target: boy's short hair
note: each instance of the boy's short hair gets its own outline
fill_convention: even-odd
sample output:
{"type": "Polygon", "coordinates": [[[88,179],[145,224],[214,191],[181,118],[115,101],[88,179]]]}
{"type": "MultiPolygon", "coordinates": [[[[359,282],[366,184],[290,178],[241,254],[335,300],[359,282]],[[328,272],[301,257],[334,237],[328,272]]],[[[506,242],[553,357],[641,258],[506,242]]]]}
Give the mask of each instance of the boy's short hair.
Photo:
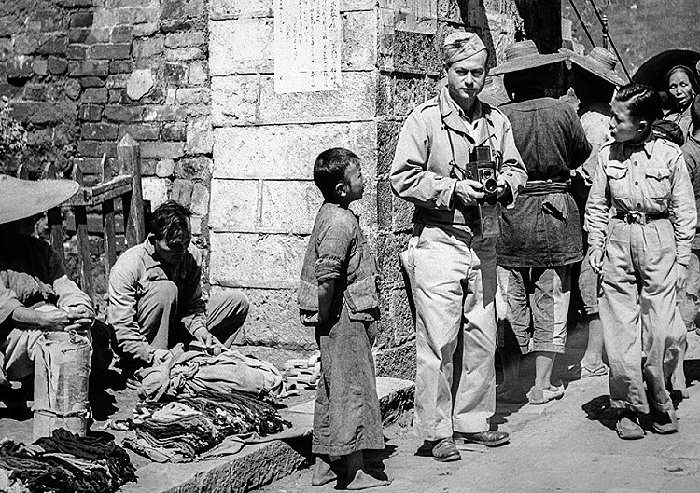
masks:
{"type": "Polygon", "coordinates": [[[690,107],[690,112],[694,130],[695,129],[700,129],[700,93],[694,97],[690,107]]]}
{"type": "Polygon", "coordinates": [[[655,90],[648,86],[640,84],[631,83],[620,88],[615,96],[615,100],[619,102],[626,103],[631,115],[640,119],[645,120],[651,125],[654,121],[662,116],[662,109],[661,100],[658,94],[655,90]]]}
{"type": "Polygon", "coordinates": [[[325,200],[332,200],[334,197],[334,192],[336,185],[344,179],[345,172],[349,165],[359,160],[358,156],[353,152],[345,148],[337,147],[326,150],[319,154],[315,161],[314,168],[314,182],[321,192],[325,200]]]}
{"type": "Polygon", "coordinates": [[[168,244],[173,243],[189,241],[190,229],[188,220],[192,213],[187,207],[174,200],[168,200],[159,206],[153,213],[151,217],[151,232],[157,240],[165,240],[168,244]]]}

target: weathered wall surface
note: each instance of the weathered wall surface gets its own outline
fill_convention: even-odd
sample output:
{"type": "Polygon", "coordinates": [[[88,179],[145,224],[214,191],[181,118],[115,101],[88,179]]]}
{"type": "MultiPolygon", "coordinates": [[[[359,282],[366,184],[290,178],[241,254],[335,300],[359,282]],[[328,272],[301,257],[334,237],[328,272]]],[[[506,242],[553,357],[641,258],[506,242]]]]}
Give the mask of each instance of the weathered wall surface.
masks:
{"type": "Polygon", "coordinates": [[[312,181],[313,158],[327,147],[342,146],[355,150],[363,160],[364,174],[371,179],[364,198],[357,208],[364,230],[375,249],[381,273],[381,298],[382,320],[376,345],[378,373],[411,376],[414,368],[413,332],[410,310],[398,263],[398,253],[404,248],[411,226],[411,206],[392,195],[387,177],[401,123],[413,108],[434,95],[441,68],[440,47],[446,33],[466,28],[481,34],[492,52],[492,62],[524,27],[514,1],[346,0],[342,3],[342,91],[274,94],[272,36],[274,19],[271,0],[245,2],[234,0],[212,0],[210,12],[210,67],[212,79],[212,119],[214,127],[214,167],[211,194],[211,260],[210,281],[214,289],[244,289],[255,306],[245,330],[245,344],[294,349],[314,348],[313,331],[298,324],[296,291],[302,258],[321,198],[312,181]]]}
{"type": "MultiPolygon", "coordinates": [[[[667,0],[662,2],[651,0],[610,0],[605,2],[598,0],[596,4],[601,14],[607,14],[609,21],[610,34],[630,74],[633,75],[636,70],[645,60],[661,51],[671,48],[689,48],[700,50],[700,10],[697,0],[667,0]]],[[[602,46],[602,34],[600,24],[589,1],[573,0],[582,17],[587,28],[597,46],[602,46]]],[[[573,38],[585,47],[586,53],[591,47],[591,43],[586,35],[574,10],[568,2],[562,2],[562,16],[571,22],[573,38]]]]}

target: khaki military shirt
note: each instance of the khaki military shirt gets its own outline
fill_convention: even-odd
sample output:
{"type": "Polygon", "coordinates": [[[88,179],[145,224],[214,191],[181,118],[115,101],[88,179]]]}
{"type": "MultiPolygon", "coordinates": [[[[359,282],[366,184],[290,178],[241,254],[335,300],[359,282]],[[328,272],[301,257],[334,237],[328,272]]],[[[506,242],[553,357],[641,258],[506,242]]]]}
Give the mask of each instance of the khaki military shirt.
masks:
{"type": "Polygon", "coordinates": [[[400,133],[396,151],[390,174],[391,187],[399,197],[415,204],[414,224],[439,224],[475,226],[478,218],[477,208],[454,200],[454,191],[457,180],[451,177],[452,163],[462,166],[469,161],[469,153],[475,145],[490,145],[500,156],[502,164],[500,172],[510,187],[514,199],[527,181],[527,177],[521,156],[516,148],[509,120],[499,110],[477,100],[470,119],[449,96],[448,87],[443,87],[437,97],[415,108],[406,120],[400,133]]]}
{"type": "Polygon", "coordinates": [[[600,249],[604,248],[608,227],[610,206],[618,212],[637,211],[647,213],[659,213],[668,212],[674,228],[678,263],[688,266],[696,222],[696,209],[690,177],[679,147],[667,140],[650,138],[640,144],[618,143],[613,140],[606,142],[599,151],[597,166],[586,207],[585,226],[588,232],[588,242],[591,248],[600,249]]]}
{"type": "Polygon", "coordinates": [[[202,297],[201,277],[202,273],[202,256],[198,249],[190,244],[189,251],[178,265],[171,266],[161,262],[155,253],[151,236],[146,241],[127,250],[119,258],[110,272],[108,287],[107,323],[114,327],[116,339],[121,350],[147,362],[150,350],[149,345],[139,329],[137,319],[138,302],[152,284],[165,280],[174,282],[178,291],[178,314],[189,333],[194,334],[199,328],[206,327],[205,310],[205,302],[202,297]]]}

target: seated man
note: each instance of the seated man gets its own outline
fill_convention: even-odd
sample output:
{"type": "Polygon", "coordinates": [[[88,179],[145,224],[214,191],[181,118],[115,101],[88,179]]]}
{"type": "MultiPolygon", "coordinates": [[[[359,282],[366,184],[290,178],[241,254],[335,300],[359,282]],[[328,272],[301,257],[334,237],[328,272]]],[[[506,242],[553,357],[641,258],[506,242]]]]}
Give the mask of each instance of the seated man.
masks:
{"type": "Polygon", "coordinates": [[[147,366],[163,359],[176,343],[196,339],[207,348],[220,343],[229,348],[237,331],[243,324],[248,312],[248,304],[244,295],[237,293],[222,293],[212,297],[205,303],[202,297],[202,261],[200,252],[190,244],[189,209],[171,199],[158,207],[152,216],[151,233],[143,244],[136,245],[122,254],[110,272],[108,291],[107,321],[114,329],[117,342],[117,350],[128,368],[147,366]]]}
{"type": "Polygon", "coordinates": [[[0,269],[0,394],[5,394],[9,387],[9,381],[24,381],[34,374],[34,354],[37,341],[43,330],[68,330],[91,327],[94,317],[94,313],[90,297],[66,276],[61,258],[47,243],[30,235],[35,216],[60,204],[74,195],[78,187],[77,183],[67,180],[43,180],[39,182],[18,179],[10,176],[0,175],[0,269]]]}

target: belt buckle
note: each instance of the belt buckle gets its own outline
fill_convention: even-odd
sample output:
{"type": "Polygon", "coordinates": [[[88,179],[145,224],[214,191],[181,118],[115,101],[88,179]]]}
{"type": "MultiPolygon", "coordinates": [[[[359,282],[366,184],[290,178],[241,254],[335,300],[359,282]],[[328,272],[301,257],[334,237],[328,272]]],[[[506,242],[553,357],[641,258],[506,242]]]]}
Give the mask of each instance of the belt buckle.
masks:
{"type": "Polygon", "coordinates": [[[647,225],[647,216],[644,212],[636,211],[627,211],[625,219],[628,224],[632,224],[647,225]]]}

